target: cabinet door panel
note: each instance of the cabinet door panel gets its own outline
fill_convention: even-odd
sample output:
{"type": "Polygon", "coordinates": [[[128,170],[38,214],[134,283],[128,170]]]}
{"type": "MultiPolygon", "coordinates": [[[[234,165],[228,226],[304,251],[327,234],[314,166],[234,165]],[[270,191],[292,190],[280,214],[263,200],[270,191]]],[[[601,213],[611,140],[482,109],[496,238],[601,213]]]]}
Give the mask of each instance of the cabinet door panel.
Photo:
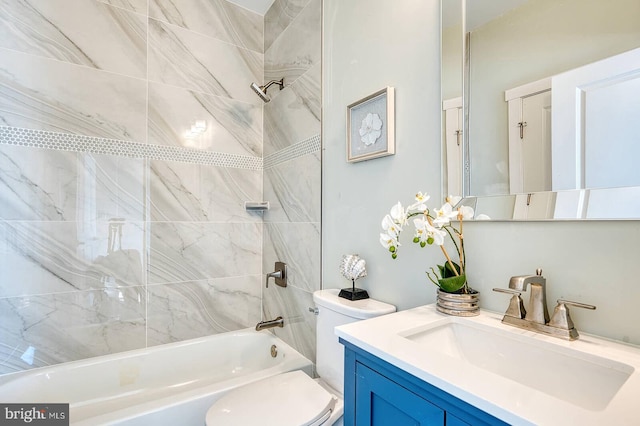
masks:
{"type": "Polygon", "coordinates": [[[446,426],[471,426],[470,424],[447,412],[446,415],[446,426]]]}
{"type": "Polygon", "coordinates": [[[444,425],[445,414],[443,410],[403,387],[359,363],[356,366],[356,425],[417,425],[444,425]]]}

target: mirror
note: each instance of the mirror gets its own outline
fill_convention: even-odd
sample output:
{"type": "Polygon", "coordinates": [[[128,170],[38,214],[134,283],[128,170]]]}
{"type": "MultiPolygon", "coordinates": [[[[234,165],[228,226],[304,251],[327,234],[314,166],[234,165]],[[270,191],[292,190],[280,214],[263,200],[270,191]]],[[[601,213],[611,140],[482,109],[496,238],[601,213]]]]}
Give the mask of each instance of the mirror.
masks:
{"type": "Polygon", "coordinates": [[[565,0],[442,0],[443,184],[443,194],[465,194],[465,203],[495,219],[640,219],[640,205],[636,201],[640,186],[640,174],[633,168],[635,159],[640,157],[640,138],[634,128],[640,109],[640,15],[640,3],[636,0],[565,0]]]}

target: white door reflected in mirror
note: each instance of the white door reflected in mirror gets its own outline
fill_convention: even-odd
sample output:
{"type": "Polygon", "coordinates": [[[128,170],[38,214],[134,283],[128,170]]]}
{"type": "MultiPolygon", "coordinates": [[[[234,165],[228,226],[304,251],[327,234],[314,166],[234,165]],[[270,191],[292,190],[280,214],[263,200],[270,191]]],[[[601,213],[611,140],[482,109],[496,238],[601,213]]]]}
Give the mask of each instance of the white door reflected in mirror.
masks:
{"type": "Polygon", "coordinates": [[[552,190],[551,178],[551,79],[547,78],[540,81],[505,91],[505,100],[508,104],[509,177],[510,194],[518,194],[552,190]]]}
{"type": "Polygon", "coordinates": [[[636,127],[640,109],[640,48],[633,50],[562,73],[552,78],[553,124],[552,128],[553,148],[553,190],[581,188],[602,188],[640,186],[640,175],[637,162],[640,157],[640,137],[636,127]]]}

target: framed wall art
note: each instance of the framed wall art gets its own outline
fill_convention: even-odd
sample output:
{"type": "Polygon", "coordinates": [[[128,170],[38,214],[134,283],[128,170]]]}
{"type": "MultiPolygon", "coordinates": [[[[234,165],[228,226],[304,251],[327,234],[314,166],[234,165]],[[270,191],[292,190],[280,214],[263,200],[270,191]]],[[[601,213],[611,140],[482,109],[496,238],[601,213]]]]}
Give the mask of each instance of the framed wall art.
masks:
{"type": "Polygon", "coordinates": [[[346,149],[348,162],[358,162],[395,154],[394,127],[394,87],[385,88],[347,106],[347,144],[346,149]]]}

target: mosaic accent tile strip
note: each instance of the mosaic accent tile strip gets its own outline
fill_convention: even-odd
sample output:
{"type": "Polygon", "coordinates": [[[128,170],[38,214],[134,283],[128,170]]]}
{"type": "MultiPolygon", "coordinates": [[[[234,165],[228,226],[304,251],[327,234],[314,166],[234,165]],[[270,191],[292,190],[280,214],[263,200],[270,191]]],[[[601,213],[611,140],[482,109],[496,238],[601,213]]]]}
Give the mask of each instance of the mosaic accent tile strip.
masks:
{"type": "Polygon", "coordinates": [[[98,154],[181,162],[251,170],[260,170],[273,167],[284,162],[321,150],[321,138],[319,134],[292,145],[266,157],[264,161],[259,157],[247,156],[217,152],[197,150],[179,147],[148,144],[112,139],[70,134],[5,126],[0,126],[0,144],[79,152],[89,152],[98,154]]]}
{"type": "Polygon", "coordinates": [[[120,140],[29,129],[4,126],[0,126],[0,144],[80,152],[85,152],[126,157],[148,158],[152,159],[209,165],[232,168],[255,170],[262,170],[262,158],[258,157],[189,149],[180,147],[154,145],[120,140]]]}
{"type": "Polygon", "coordinates": [[[288,147],[269,155],[264,158],[263,164],[264,170],[275,166],[281,163],[315,152],[320,151],[321,147],[321,137],[319,133],[303,141],[293,144],[288,147]]]}

